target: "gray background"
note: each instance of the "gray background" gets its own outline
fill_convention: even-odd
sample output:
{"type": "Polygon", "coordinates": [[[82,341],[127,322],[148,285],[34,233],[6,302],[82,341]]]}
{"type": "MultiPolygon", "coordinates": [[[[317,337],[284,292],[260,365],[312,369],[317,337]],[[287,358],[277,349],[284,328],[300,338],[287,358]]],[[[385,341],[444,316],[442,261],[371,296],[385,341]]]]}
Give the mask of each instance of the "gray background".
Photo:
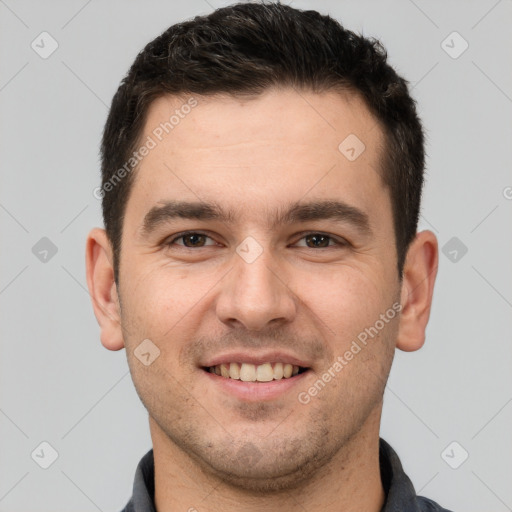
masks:
{"type": "MultiPolygon", "coordinates": [[[[0,510],[12,512],[116,511],[122,508],[130,495],[135,468],[141,456],[151,447],[146,412],[133,389],[124,352],[110,352],[102,348],[85,281],[84,248],[89,228],[101,225],[100,204],[91,193],[99,183],[99,142],[108,106],[121,79],[141,47],[173,23],[233,2],[197,0],[185,2],[155,1],[30,1],[0,0],[0,115],[1,165],[0,216],[2,234],[0,290],[1,332],[0,383],[0,510]],[[58,452],[58,459],[45,471],[30,456],[44,440],[58,452]],[[41,238],[48,237],[58,250],[43,263],[31,250],[41,238]],[[45,60],[30,47],[33,40],[48,50],[51,41],[38,35],[47,30],[60,46],[45,60]]],[[[512,95],[511,50],[512,1],[294,1],[290,5],[331,14],[352,30],[380,38],[388,49],[391,62],[411,83],[427,132],[428,171],[421,226],[435,231],[442,248],[454,237],[441,257],[426,345],[416,353],[398,352],[386,391],[381,435],[396,449],[418,492],[455,511],[512,510],[512,345],[510,336],[512,300],[512,172],[511,130],[512,95]],[[456,58],[464,43],[453,31],[457,31],[470,47],[456,58]],[[463,461],[464,449],[470,456],[457,470],[450,467],[463,461]]]]}

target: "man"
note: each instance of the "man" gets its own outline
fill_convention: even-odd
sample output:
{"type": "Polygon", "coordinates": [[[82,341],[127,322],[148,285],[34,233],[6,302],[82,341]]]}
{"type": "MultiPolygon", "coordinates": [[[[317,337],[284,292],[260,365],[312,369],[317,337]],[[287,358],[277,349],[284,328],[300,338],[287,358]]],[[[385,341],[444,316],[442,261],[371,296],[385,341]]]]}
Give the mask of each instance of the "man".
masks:
{"type": "Polygon", "coordinates": [[[327,511],[443,511],[435,502],[417,496],[393,449],[379,435],[383,395],[395,350],[415,351],[424,343],[438,261],[436,237],[429,231],[417,232],[424,163],[423,132],[405,81],[387,64],[383,46],[344,29],[330,17],[277,4],[237,4],[171,27],[141,51],[114,97],[102,140],[102,204],[106,229],[92,229],[87,240],[87,277],[103,345],[110,350],[125,348],[134,385],[148,413],[153,449],[141,459],[126,512],[290,510],[327,511]]]}

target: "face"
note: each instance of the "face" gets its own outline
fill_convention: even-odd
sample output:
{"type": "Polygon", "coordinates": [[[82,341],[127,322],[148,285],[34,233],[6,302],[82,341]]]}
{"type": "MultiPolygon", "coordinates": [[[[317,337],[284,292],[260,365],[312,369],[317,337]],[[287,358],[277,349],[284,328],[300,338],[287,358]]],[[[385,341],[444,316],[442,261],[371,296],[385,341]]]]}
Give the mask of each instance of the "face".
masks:
{"type": "Polygon", "coordinates": [[[149,136],[157,143],[141,161],[125,211],[119,285],[122,332],[134,384],[150,416],[152,435],[168,443],[208,471],[238,486],[269,489],[301,482],[330,461],[356,434],[378,428],[384,388],[393,357],[399,320],[400,284],[398,279],[391,202],[379,172],[383,140],[382,131],[361,100],[353,94],[298,92],[273,89],[251,100],[196,96],[197,106],[183,110],[184,101],[174,97],[159,98],[151,105],[141,141],[149,136]],[[169,133],[157,129],[179,110],[182,115],[169,133]],[[142,340],[151,340],[142,352],[149,353],[144,364],[135,356],[142,340]]]}

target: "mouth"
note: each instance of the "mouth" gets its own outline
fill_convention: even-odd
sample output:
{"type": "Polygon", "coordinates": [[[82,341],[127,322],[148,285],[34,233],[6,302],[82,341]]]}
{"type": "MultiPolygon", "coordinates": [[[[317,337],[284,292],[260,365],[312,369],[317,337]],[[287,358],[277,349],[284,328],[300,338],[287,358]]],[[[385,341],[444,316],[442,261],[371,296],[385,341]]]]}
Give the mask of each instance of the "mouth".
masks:
{"type": "Polygon", "coordinates": [[[238,350],[216,355],[203,360],[199,364],[199,368],[205,379],[205,392],[215,393],[224,404],[229,400],[233,399],[237,402],[252,403],[278,401],[282,404],[287,402],[293,403],[293,391],[300,387],[305,386],[304,382],[313,371],[313,362],[302,358],[292,353],[279,350],[255,351],[238,350]]]}
{"type": "Polygon", "coordinates": [[[266,383],[274,381],[286,380],[291,379],[308,371],[309,368],[290,363],[276,362],[267,362],[260,364],[255,364],[244,362],[227,362],[211,366],[203,366],[202,369],[207,372],[216,375],[225,379],[247,382],[266,383]]]}

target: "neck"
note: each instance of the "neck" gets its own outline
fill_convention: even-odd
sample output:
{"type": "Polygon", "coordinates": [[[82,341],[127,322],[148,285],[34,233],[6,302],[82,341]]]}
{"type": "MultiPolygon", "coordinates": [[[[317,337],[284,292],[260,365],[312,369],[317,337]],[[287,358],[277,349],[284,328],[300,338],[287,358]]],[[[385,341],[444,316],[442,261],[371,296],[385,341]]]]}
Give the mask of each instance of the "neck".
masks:
{"type": "Polygon", "coordinates": [[[362,510],[370,512],[380,512],[385,500],[385,495],[381,479],[379,461],[379,431],[381,407],[372,413],[361,430],[343,445],[327,464],[318,469],[315,475],[307,480],[298,488],[286,490],[282,492],[263,495],[229,485],[219,477],[203,469],[198,461],[194,460],[173,443],[150,417],[150,427],[153,444],[155,468],[155,503],[157,512],[168,512],[179,510],[194,512],[248,512],[257,511],[261,512],[299,508],[313,512],[356,512],[362,510]]]}

